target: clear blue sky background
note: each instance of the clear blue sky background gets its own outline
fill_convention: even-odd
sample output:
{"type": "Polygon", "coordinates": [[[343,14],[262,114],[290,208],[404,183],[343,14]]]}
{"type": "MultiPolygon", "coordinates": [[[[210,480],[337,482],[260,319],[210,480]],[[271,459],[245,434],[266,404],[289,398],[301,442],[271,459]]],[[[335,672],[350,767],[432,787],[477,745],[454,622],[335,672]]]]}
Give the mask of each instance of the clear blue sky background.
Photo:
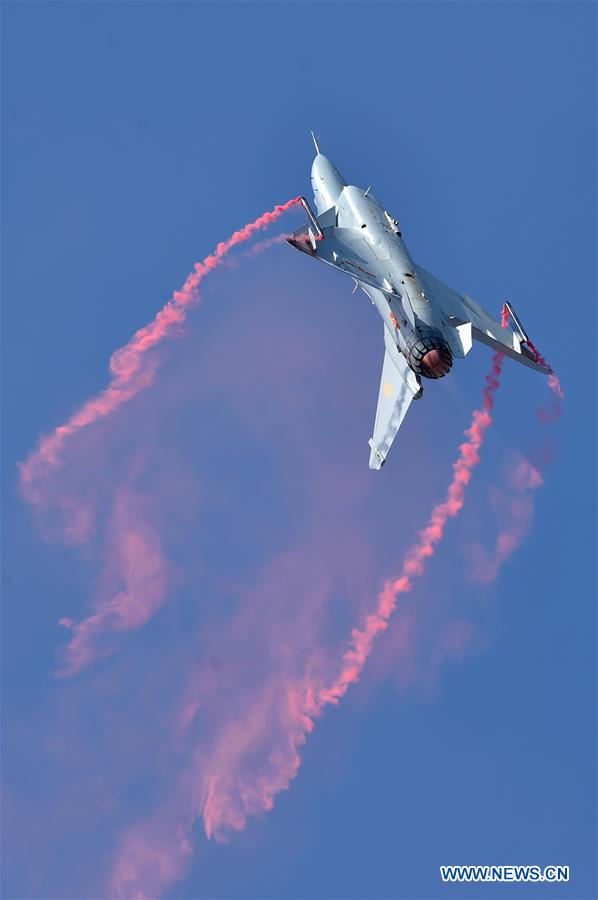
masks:
{"type": "MultiPolygon", "coordinates": [[[[95,897],[118,827],[148,811],[158,776],[143,762],[137,779],[118,775],[110,752],[98,753],[108,706],[127,714],[119,687],[102,692],[117,657],[69,684],[52,680],[57,649],[66,639],[56,620],[89,610],[90,575],[83,558],[58,544],[43,542],[16,490],[16,462],[81,402],[105,384],[108,356],[157,310],[198,259],[236,228],[276,203],[309,190],[312,127],[347,180],[373,190],[400,219],[413,257],[440,277],[494,309],[508,296],[561,377],[567,398],[531,534],[491,588],[467,583],[460,548],[472,528],[492,540],[488,491],[510,447],[529,453],[541,439],[533,412],[545,396],[542,381],[514,364],[506,371],[495,423],[463,517],[414,595],[434,621],[436,598],[445,586],[454,611],[481,626],[477,651],[425,678],[434,663],[423,655],[417,683],[398,691],[392,665],[375,667],[340,708],[327,713],[306,747],[301,774],[272,810],[225,845],[202,841],[188,875],[170,897],[277,898],[596,898],[596,659],[595,580],[596,442],[596,5],[591,3],[91,3],[3,3],[3,570],[4,897],[95,897]],[[568,863],[573,877],[567,886],[450,887],[439,883],[440,863],[568,863]],[[115,780],[121,819],[111,821],[88,797],[88,787],[115,780]]],[[[400,564],[402,552],[445,486],[461,431],[477,398],[490,356],[480,347],[413,412],[383,474],[369,475],[367,461],[382,353],[380,326],[364,295],[352,297],[343,277],[281,247],[241,268],[215,276],[180,352],[185,373],[224,339],[244,345],[266,322],[280,341],[303,341],[318,357],[317,376],[303,384],[318,402],[290,414],[363,487],[347,518],[369,548],[373,592],[400,564]],[[332,383],[334,399],[318,388],[332,383]]],[[[205,535],[207,564],[232,577],[281,546],[298,504],[291,461],[278,460],[271,485],[267,476],[272,422],[216,454],[209,405],[221,377],[213,370],[203,384],[201,428],[191,389],[178,406],[180,448],[218,485],[234,484],[230,507],[205,535]],[[252,521],[237,514],[236,493],[246,513],[256,508],[273,525],[252,542],[252,521]]],[[[167,675],[177,631],[174,599],[159,626],[132,637],[139,658],[167,675]]],[[[275,427],[284,430],[284,403],[275,427]]]]}

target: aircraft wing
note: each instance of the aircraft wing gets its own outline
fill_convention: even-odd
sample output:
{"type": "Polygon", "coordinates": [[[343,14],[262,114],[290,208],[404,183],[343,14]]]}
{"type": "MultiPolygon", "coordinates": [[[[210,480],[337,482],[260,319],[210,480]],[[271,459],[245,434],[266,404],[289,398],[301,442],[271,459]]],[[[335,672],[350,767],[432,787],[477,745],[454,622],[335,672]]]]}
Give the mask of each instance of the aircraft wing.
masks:
{"type": "Polygon", "coordinates": [[[369,464],[370,469],[379,470],[384,464],[389,451],[412,400],[421,396],[422,390],[418,378],[408,365],[385,325],[384,329],[385,345],[385,352],[373,436],[369,442],[371,450],[369,464]]]}
{"type": "Polygon", "coordinates": [[[538,371],[548,374],[550,369],[538,362],[519,335],[508,328],[504,328],[488,313],[467,294],[461,295],[419,266],[416,266],[419,276],[444,313],[445,320],[450,327],[457,329],[464,325],[471,324],[471,336],[476,340],[485,344],[519,362],[538,371]]]}

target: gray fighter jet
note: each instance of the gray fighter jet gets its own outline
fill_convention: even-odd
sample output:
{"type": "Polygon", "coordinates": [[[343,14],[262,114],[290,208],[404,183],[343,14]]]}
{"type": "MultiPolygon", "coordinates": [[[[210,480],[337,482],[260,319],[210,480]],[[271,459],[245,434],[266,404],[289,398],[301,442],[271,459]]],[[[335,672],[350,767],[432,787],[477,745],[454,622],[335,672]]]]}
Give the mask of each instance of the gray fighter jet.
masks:
{"type": "Polygon", "coordinates": [[[443,377],[450,371],[454,357],[463,358],[468,354],[475,339],[539,372],[550,372],[528,345],[528,337],[512,307],[505,303],[514,330],[504,328],[467,294],[461,295],[413,261],[404,243],[398,221],[381,206],[371,192],[348,184],[332,163],[320,151],[319,141],[311,132],[317,153],[310,172],[317,214],[313,212],[307,200],[301,198],[309,223],[288,237],[288,243],[303,252],[343,271],[369,296],[383,320],[385,352],[373,435],[370,441],[370,469],[379,469],[384,465],[391,446],[412,400],[423,396],[422,378],[435,379],[443,377]]]}

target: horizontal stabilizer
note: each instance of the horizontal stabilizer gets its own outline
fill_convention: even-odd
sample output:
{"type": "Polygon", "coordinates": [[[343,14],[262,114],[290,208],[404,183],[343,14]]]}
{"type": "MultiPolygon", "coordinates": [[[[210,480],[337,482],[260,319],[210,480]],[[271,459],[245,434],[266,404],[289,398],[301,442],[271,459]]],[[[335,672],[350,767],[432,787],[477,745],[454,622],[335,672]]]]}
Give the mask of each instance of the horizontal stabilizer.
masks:
{"type": "Polygon", "coordinates": [[[470,348],[472,338],[535,370],[546,373],[551,371],[545,366],[538,362],[526,345],[527,336],[518,318],[509,304],[508,308],[516,328],[516,333],[504,327],[470,297],[466,294],[461,295],[421,267],[415,266],[420,278],[443,312],[447,325],[458,333],[453,335],[449,329],[444,329],[444,334],[455,356],[464,356],[470,348]]]}
{"type": "Polygon", "coordinates": [[[317,247],[310,225],[305,225],[295,231],[286,239],[289,244],[297,249],[298,249],[313,256],[316,253],[317,247]]]}
{"type": "Polygon", "coordinates": [[[504,328],[470,297],[466,293],[463,297],[464,308],[463,319],[472,323],[472,332],[474,339],[537,371],[549,374],[551,370],[546,366],[539,362],[518,335],[508,328],[504,328]]]}

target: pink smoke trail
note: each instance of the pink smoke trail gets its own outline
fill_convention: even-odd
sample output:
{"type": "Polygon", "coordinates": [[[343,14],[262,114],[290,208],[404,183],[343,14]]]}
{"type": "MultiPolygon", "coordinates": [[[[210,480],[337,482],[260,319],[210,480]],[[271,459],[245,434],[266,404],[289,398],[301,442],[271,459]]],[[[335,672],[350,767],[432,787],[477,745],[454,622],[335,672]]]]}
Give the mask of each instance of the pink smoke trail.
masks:
{"type": "Polygon", "coordinates": [[[108,526],[107,546],[106,550],[107,564],[102,576],[99,594],[94,604],[94,612],[79,623],[67,618],[60,619],[60,624],[72,631],[72,638],[63,652],[64,665],[57,673],[58,677],[68,677],[77,673],[92,661],[111,652],[111,648],[99,646],[103,636],[107,631],[125,631],[139,627],[149,620],[164,602],[170,573],[170,566],[165,557],[159,532],[153,523],[152,511],[146,497],[126,485],[117,490],[108,526]]]}
{"type": "Polygon", "coordinates": [[[530,339],[527,343],[535,358],[536,362],[547,367],[551,370],[547,380],[548,386],[560,400],[564,399],[564,393],[560,384],[558,377],[544,357],[540,353],[530,339]]]}
{"type": "MultiPolygon", "coordinates": [[[[475,581],[490,583],[495,581],[502,566],[522,544],[532,525],[535,510],[534,491],[544,483],[541,467],[537,467],[523,457],[510,464],[507,471],[506,488],[495,488],[494,496],[495,504],[502,508],[506,520],[496,538],[493,550],[489,555],[480,544],[475,544],[468,548],[472,566],[470,577],[475,581]]],[[[542,406],[537,409],[537,418],[546,425],[557,420],[561,416],[564,394],[558,378],[544,357],[529,339],[527,343],[537,362],[551,369],[546,382],[552,393],[550,407],[542,406]]],[[[545,465],[551,458],[551,454],[545,451],[542,455],[545,465]]],[[[505,322],[505,307],[503,307],[503,326],[505,322]]]]}
{"type": "MultiPolygon", "coordinates": [[[[61,535],[67,542],[82,544],[89,542],[95,517],[93,506],[78,490],[67,493],[57,482],[56,477],[68,440],[83,429],[106,417],[153,382],[158,361],[146,354],[182,325],[191,306],[198,301],[198,290],[204,278],[221,264],[232,248],[248,240],[257,232],[275,221],[287,210],[299,202],[301,198],[294,198],[270,210],[235,232],[200,263],[196,263],[180,291],[176,291],[151,322],[138,330],[127,344],[112,355],[110,363],[111,380],[107,388],[92,398],[66,422],[49,435],[42,438],[36,450],[19,466],[21,493],[39,511],[53,509],[61,513],[65,521],[61,528],[61,535]]],[[[104,550],[106,561],[100,589],[91,614],[78,623],[64,617],[60,623],[72,630],[72,638],[64,653],[65,664],[58,675],[62,677],[72,675],[96,658],[111,651],[106,645],[106,633],[136,628],[148,621],[163,604],[168,584],[169,568],[164,557],[158,533],[152,524],[152,514],[143,495],[134,493],[131,481],[128,486],[117,486],[107,527],[109,533],[104,550]]],[[[79,450],[79,458],[69,471],[80,482],[80,462],[84,461],[79,450]]],[[[85,454],[96,453],[101,444],[96,434],[85,454]]],[[[92,494],[97,485],[85,483],[86,492],[92,494]]]]}
{"type": "MultiPolygon", "coordinates": [[[[536,362],[550,369],[547,381],[549,387],[554,394],[550,408],[541,407],[537,413],[539,420],[545,423],[553,421],[559,418],[562,411],[561,401],[564,399],[564,394],[558,378],[556,374],[545,358],[538,350],[529,338],[526,342],[536,362]]],[[[503,328],[507,328],[509,323],[509,311],[504,303],[501,312],[501,323],[503,328]]]]}
{"type": "Polygon", "coordinates": [[[205,276],[218,267],[232,248],[248,240],[257,232],[277,220],[284,212],[300,202],[300,198],[296,197],[264,213],[255,220],[236,231],[201,262],[196,263],[181,289],[175,292],[151,322],[139,329],[127,344],[113,353],[109,365],[111,380],[107,388],[85,403],[68,421],[40,440],[38,447],[19,467],[22,494],[33,504],[44,503],[43,489],[39,490],[39,482],[60,464],[60,455],[66,442],[73,434],[107,416],[153,381],[153,371],[142,372],[142,364],[145,354],[182,325],[186,318],[188,308],[198,299],[198,289],[205,276]]]}
{"type": "MultiPolygon", "coordinates": [[[[499,498],[508,509],[508,522],[498,534],[493,554],[489,557],[480,544],[472,545],[469,550],[473,566],[470,576],[474,580],[490,583],[495,580],[502,565],[522,543],[530,528],[534,513],[534,501],[531,492],[544,483],[539,469],[535,467],[522,456],[514,466],[509,466],[507,477],[507,486],[510,495],[496,491],[495,497],[499,498]]],[[[526,342],[536,362],[551,370],[546,381],[552,393],[550,408],[540,407],[537,412],[538,419],[545,424],[560,418],[564,394],[557,375],[530,339],[526,342]]],[[[501,312],[501,323],[504,328],[508,327],[510,317],[507,307],[504,303],[501,312]]]]}
{"type": "Polygon", "coordinates": [[[488,584],[495,581],[502,566],[516,551],[521,545],[529,532],[534,517],[534,492],[545,482],[539,469],[523,456],[519,456],[516,460],[509,463],[507,470],[507,488],[494,491],[493,505],[497,508],[497,514],[503,518],[503,524],[495,539],[493,550],[488,554],[481,544],[474,544],[467,548],[467,554],[470,558],[471,566],[469,577],[474,581],[488,584]]]}
{"type": "MultiPolygon", "coordinates": [[[[191,689],[180,712],[177,741],[191,729],[196,718],[205,724],[215,716],[219,724],[211,739],[209,731],[197,743],[192,739],[191,756],[171,792],[172,802],[147,820],[127,830],[120,840],[110,883],[112,894],[118,897],[156,897],[169,890],[172,883],[183,876],[189,864],[189,839],[196,818],[202,817],[206,837],[224,841],[230,832],[244,829],[248,817],[271,809],[279,792],[288,788],[301,766],[300,750],[327,704],[337,704],[352,683],[358,680],[378,635],[385,630],[400,595],[409,591],[442,537],[447,522],[459,512],[488,427],[501,372],[502,354],[495,354],[486,382],[481,407],[475,411],[453,468],[454,472],[445,500],[434,508],[427,526],[407,554],[401,575],[384,586],[373,612],[366,616],[363,626],[353,630],[349,646],[341,656],[336,676],[332,674],[330,654],[310,640],[308,661],[296,660],[287,670],[284,651],[278,644],[272,649],[280,669],[276,678],[266,677],[258,690],[245,690],[228,716],[225,709],[234,700],[229,693],[211,695],[217,684],[204,673],[192,679],[191,689]],[[152,861],[157,840],[163,848],[158,872],[152,861]],[[166,842],[157,839],[166,830],[172,837],[166,842]]],[[[291,575],[284,568],[270,588],[276,594],[298,579],[290,562],[291,575]]],[[[253,619],[262,594],[269,589],[267,581],[248,605],[253,619]]],[[[236,627],[245,635],[247,625],[242,618],[236,627]]],[[[456,637],[455,653],[464,641],[464,634],[456,637]]]]}
{"type": "Polygon", "coordinates": [[[285,243],[291,235],[287,233],[282,233],[271,238],[267,238],[252,245],[249,249],[245,251],[245,255],[251,257],[258,255],[274,246],[285,243]]]}
{"type": "Polygon", "coordinates": [[[547,381],[548,386],[552,392],[551,402],[549,407],[542,406],[538,409],[537,414],[538,419],[543,423],[549,423],[557,420],[560,416],[562,412],[562,402],[564,398],[564,393],[557,376],[548,363],[532,342],[528,340],[528,345],[538,363],[546,366],[551,370],[548,376],[547,381]]]}
{"type": "MultiPolygon", "coordinates": [[[[526,343],[533,355],[536,362],[550,369],[550,373],[547,380],[549,386],[559,399],[564,399],[564,394],[558,378],[550,365],[542,354],[538,350],[528,337],[526,343]]],[[[503,328],[507,328],[509,323],[509,312],[505,303],[501,310],[501,324],[503,328]]]]}
{"type": "MultiPolygon", "coordinates": [[[[238,830],[244,828],[247,815],[271,809],[276,794],[289,786],[300,765],[299,748],[314,727],[314,721],[328,704],[337,704],[351,685],[357,681],[372,650],[376,637],[387,628],[390,617],[396,608],[399,596],[411,590],[414,578],[423,574],[426,560],[434,554],[436,546],[442,538],[448,520],[456,516],[464,504],[465,492],[473,470],[479,461],[479,453],[486,432],[492,422],[491,413],[502,367],[503,354],[495,353],[484,390],[482,406],[474,412],[457,460],[453,466],[454,473],[445,500],[433,508],[427,527],[420,532],[419,539],[408,552],[401,573],[397,579],[387,582],[379,595],[376,609],[366,617],[364,625],[353,630],[350,643],[343,655],[339,673],[328,687],[323,687],[318,677],[308,669],[308,673],[301,681],[289,684],[281,713],[285,723],[284,747],[271,762],[269,771],[256,780],[238,779],[241,786],[233,789],[234,778],[231,774],[239,764],[239,759],[229,760],[223,771],[222,762],[234,746],[234,752],[243,755],[245,751],[243,740],[225,741],[200,775],[200,789],[203,797],[201,811],[207,836],[223,836],[227,829],[238,830]]],[[[255,723],[253,718],[241,727],[241,735],[248,735],[255,723]]]]}
{"type": "Polygon", "coordinates": [[[375,638],[388,627],[388,622],[397,605],[398,597],[412,589],[414,577],[423,575],[426,560],[434,554],[436,546],[442,538],[448,520],[458,515],[464,503],[466,490],[473,470],[479,462],[479,453],[487,430],[492,422],[491,414],[502,368],[503,354],[498,352],[493,356],[491,369],[486,378],[482,406],[474,411],[471,424],[464,434],[469,439],[461,444],[459,456],[453,467],[454,473],[444,501],[433,508],[428,525],[420,534],[419,539],[408,552],[401,573],[397,579],[387,582],[379,596],[376,610],[368,616],[362,629],[353,629],[351,643],[344,655],[341,673],[332,685],[321,694],[319,705],[338,702],[353,682],[357,681],[372,649],[375,638]]]}
{"type": "MultiPolygon", "coordinates": [[[[349,645],[341,658],[339,673],[329,681],[329,659],[315,648],[301,675],[282,672],[278,679],[268,678],[258,696],[248,694],[237,714],[227,718],[217,733],[212,747],[196,746],[191,764],[179,780],[177,807],[165,810],[170,830],[184,849],[171,841],[158,877],[152,867],[151,847],[155,845],[156,822],[149,822],[131,830],[123,838],[112,885],[118,897],[157,895],[184,873],[190,856],[187,837],[197,816],[202,815],[206,836],[224,840],[229,832],[244,829],[248,817],[271,809],[277,794],[288,787],[300,768],[300,749],[327,704],[337,704],[361,674],[378,635],[386,629],[401,594],[411,591],[415,577],[423,573],[426,561],[433,554],[449,520],[458,514],[463,505],[467,486],[477,462],[485,433],[492,421],[491,414],[501,372],[502,354],[495,354],[485,385],[482,405],[474,414],[456,463],[445,501],[434,508],[428,524],[407,554],[400,577],[385,584],[374,611],[366,617],[363,626],[353,630],[349,645]]],[[[188,728],[198,712],[203,717],[209,715],[211,703],[200,683],[198,696],[184,711],[183,728],[188,728]]],[[[514,488],[523,492],[535,489],[539,482],[534,470],[514,466],[511,477],[514,488]]],[[[468,635],[462,628],[454,638],[457,653],[468,635]]],[[[513,546],[501,542],[500,552],[505,555],[513,546]]]]}

